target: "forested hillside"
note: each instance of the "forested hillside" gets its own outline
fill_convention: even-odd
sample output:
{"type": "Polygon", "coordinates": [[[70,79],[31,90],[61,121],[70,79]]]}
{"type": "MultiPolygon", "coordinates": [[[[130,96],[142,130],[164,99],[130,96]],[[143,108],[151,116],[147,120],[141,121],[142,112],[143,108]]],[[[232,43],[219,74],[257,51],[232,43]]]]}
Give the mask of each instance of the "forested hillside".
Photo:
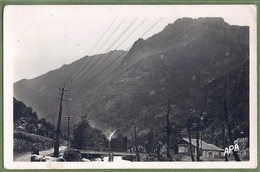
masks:
{"type": "Polygon", "coordinates": [[[31,107],[27,107],[22,101],[19,101],[14,98],[13,107],[14,111],[13,116],[14,124],[13,122],[14,138],[14,154],[22,152],[31,151],[31,150],[33,146],[38,147],[38,149],[42,150],[53,146],[53,138],[55,130],[54,126],[43,118],[39,119],[37,114],[31,107]]]}
{"type": "MultiPolygon", "coordinates": [[[[228,128],[233,140],[239,137],[249,137],[249,34],[249,26],[234,26],[227,23],[221,18],[200,18],[196,19],[184,18],[175,21],[167,26],[160,32],[145,40],[141,39],[137,40],[129,51],[109,71],[86,87],[87,81],[83,81],[78,89],[70,90],[68,95],[71,101],[64,103],[64,113],[72,115],[74,124],[78,123],[82,114],[88,114],[90,125],[105,131],[113,131],[118,128],[124,136],[131,137],[132,127],[132,122],[136,122],[139,140],[144,139],[143,146],[148,139],[155,142],[157,137],[165,145],[166,137],[165,128],[167,124],[166,118],[168,113],[171,130],[171,142],[175,143],[178,139],[188,136],[187,125],[187,120],[193,117],[200,120],[200,130],[203,134],[203,140],[223,148],[226,144],[225,133],[228,128]]],[[[41,112],[41,116],[51,119],[52,115],[58,113],[59,102],[56,98],[56,86],[62,83],[62,78],[66,78],[69,74],[70,69],[76,66],[76,62],[31,80],[23,80],[14,84],[14,95],[27,102],[30,106],[35,107],[41,112]]],[[[190,135],[194,138],[197,132],[191,127],[190,135]]]]}

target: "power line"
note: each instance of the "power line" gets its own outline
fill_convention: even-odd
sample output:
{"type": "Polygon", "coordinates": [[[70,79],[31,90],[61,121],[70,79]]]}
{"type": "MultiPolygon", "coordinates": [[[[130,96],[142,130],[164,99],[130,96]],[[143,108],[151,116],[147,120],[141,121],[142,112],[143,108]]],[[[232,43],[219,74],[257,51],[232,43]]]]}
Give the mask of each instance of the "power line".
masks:
{"type": "Polygon", "coordinates": [[[124,18],[119,24],[116,28],[110,35],[102,45],[90,59],[87,63],[88,64],[83,65],[85,66],[83,67],[82,68],[77,74],[76,77],[72,79],[72,80],[68,85],[68,86],[72,83],[74,79],[76,79],[78,75],[82,72],[89,63],[93,60],[95,55],[97,55],[97,54],[104,46],[108,41],[114,34],[118,28],[119,28],[126,18],[124,18]]]}
{"type": "MultiPolygon", "coordinates": [[[[82,73],[81,74],[78,78],[78,81],[75,81],[73,85],[71,86],[70,87],[70,88],[74,86],[77,83],[83,79],[79,77],[83,77],[82,76],[84,77],[101,59],[102,58],[107,54],[102,54],[104,55],[100,55],[98,59],[93,63],[92,62],[92,66],[91,64],[88,69],[82,73]]],[[[117,42],[128,29],[130,29],[133,24],[138,18],[135,19],[125,28],[123,32],[119,35],[118,36],[110,45],[105,51],[106,52],[110,50],[117,42]]]]}
{"type": "MultiPolygon", "coordinates": [[[[147,31],[150,31],[160,20],[164,17],[161,17],[155,24],[154,22],[154,26],[153,24],[141,37],[140,35],[140,39],[142,37],[147,33],[149,32],[147,31]]],[[[130,66],[124,70],[123,71],[122,73],[116,75],[119,76],[121,75],[130,69],[132,67],[130,66]]]]}
{"type": "MultiPolygon", "coordinates": [[[[146,19],[142,21],[128,36],[116,47],[114,51],[110,52],[106,58],[100,63],[98,64],[98,63],[101,59],[101,58],[105,56],[105,54],[98,59],[95,64],[90,67],[88,71],[81,79],[74,83],[70,89],[72,89],[76,87],[77,87],[80,82],[81,81],[88,78],[92,73],[107,60],[116,50],[117,49],[132,35],[141,24],[143,24],[146,19]],[[98,65],[94,68],[91,72],[91,70],[97,63],[98,65]]],[[[135,22],[136,22],[137,18],[131,22],[130,25],[128,25],[124,31],[118,36],[118,39],[117,39],[112,43],[110,47],[114,46],[115,44],[127,31],[128,30],[132,27],[135,22]]]]}
{"type": "MultiPolygon", "coordinates": [[[[96,47],[99,43],[110,28],[112,26],[116,19],[115,18],[112,22],[102,35],[98,41],[93,47],[90,51],[87,56],[91,54],[92,52],[96,47]]],[[[79,70],[79,68],[84,62],[86,58],[85,57],[82,61],[75,69],[71,74],[71,76],[70,74],[64,82],[64,86],[66,83],[73,75],[77,70],[78,68],[79,70]]]]}
{"type": "Polygon", "coordinates": [[[104,46],[108,41],[114,34],[122,24],[125,20],[127,18],[124,18],[119,24],[116,28],[110,35],[102,45],[96,52],[95,55],[94,54],[85,66],[83,67],[82,68],[75,78],[73,78],[71,82],[66,86],[69,86],[73,81],[73,80],[77,78],[77,77],[86,67],[94,58],[97,54],[104,46]]]}
{"type": "Polygon", "coordinates": [[[163,19],[163,17],[162,17],[154,23],[145,33],[140,36],[140,38],[147,34],[151,29],[163,19]]]}
{"type": "MultiPolygon", "coordinates": [[[[158,21],[153,24],[144,34],[141,34],[143,35],[139,37],[141,38],[142,37],[152,29],[160,20],[162,20],[163,17],[161,17],[158,21]]],[[[123,74],[125,72],[131,68],[129,67],[127,68],[120,74],[119,75],[123,74]]],[[[129,46],[128,50],[130,48],[129,46]]]]}
{"type": "MultiPolygon", "coordinates": [[[[79,88],[82,88],[89,84],[90,82],[91,84],[91,80],[92,81],[96,78],[104,71],[109,67],[117,60],[126,52],[121,53],[116,59],[115,59],[107,66],[95,76],[87,83],[81,87],[79,88]]],[[[148,34],[148,30],[149,32],[155,25],[159,23],[160,20],[161,22],[162,18],[161,18],[155,22],[144,34],[143,33],[141,37],[143,37],[147,32],[148,34]]],[[[76,93],[74,92],[74,93],[70,95],[72,96],[76,93]]],[[[128,50],[132,47],[130,46],[129,46],[128,50]]]]}
{"type": "MultiPolygon", "coordinates": [[[[132,35],[146,20],[148,18],[146,18],[131,32],[116,48],[117,49],[132,35]]],[[[93,71],[92,69],[92,72],[85,76],[85,78],[89,77],[94,71],[106,61],[107,58],[108,60],[108,56],[106,59],[101,62],[103,63],[101,63],[97,66],[96,67],[93,71]]],[[[115,50],[109,54],[109,57],[113,54],[116,50],[115,50]]],[[[78,83],[77,85],[71,88],[72,89],[78,86],[78,83]]],[[[121,53],[123,54],[126,52],[121,53]]]]}
{"type": "MultiPolygon", "coordinates": [[[[88,82],[81,87],[80,88],[80,89],[90,84],[91,82],[92,81],[96,78],[104,71],[109,67],[117,60],[126,52],[122,52],[124,53],[120,53],[122,54],[120,55],[116,58],[108,65],[96,75],[88,82]]],[[[162,18],[161,18],[155,22],[144,34],[143,33],[141,37],[143,37],[147,32],[148,34],[148,30],[149,32],[155,25],[159,23],[160,20],[161,22],[162,18]]],[[[70,95],[73,96],[76,92],[76,91],[72,94],[70,95]]],[[[128,51],[131,47],[131,46],[128,48],[128,51]]]]}
{"type": "MultiPolygon", "coordinates": [[[[95,76],[90,80],[87,84],[83,85],[84,86],[79,88],[82,88],[90,83],[92,81],[96,78],[97,78],[98,74],[99,75],[105,70],[109,67],[118,59],[126,52],[121,53],[117,58],[116,58],[107,66],[95,76]]],[[[71,96],[75,94],[75,91],[72,95],[71,93],[71,96]]]]}

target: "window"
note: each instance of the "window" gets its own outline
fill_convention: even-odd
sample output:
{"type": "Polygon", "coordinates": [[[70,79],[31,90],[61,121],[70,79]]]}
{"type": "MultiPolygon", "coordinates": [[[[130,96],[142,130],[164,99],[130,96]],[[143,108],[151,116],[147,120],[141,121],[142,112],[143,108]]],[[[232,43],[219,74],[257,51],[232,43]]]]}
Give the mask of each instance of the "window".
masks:
{"type": "Polygon", "coordinates": [[[187,146],[185,145],[178,145],[178,153],[187,153],[187,146]]]}

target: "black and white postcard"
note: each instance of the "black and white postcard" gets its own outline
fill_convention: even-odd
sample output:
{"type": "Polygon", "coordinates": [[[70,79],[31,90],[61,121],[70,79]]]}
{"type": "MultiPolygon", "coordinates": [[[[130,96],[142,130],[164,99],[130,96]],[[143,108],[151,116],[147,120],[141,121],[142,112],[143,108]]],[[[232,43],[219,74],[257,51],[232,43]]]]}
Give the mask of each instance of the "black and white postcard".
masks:
{"type": "Polygon", "coordinates": [[[4,9],[3,28],[4,64],[4,166],[9,169],[57,169],[152,168],[166,169],[257,168],[257,68],[256,7],[252,5],[50,5],[7,5],[4,9]]]}

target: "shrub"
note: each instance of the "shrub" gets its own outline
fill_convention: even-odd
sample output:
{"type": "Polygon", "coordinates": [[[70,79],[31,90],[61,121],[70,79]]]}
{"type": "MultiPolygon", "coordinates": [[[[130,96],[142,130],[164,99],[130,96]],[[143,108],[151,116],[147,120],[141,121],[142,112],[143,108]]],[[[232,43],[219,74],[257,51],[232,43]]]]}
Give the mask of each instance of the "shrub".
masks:
{"type": "Polygon", "coordinates": [[[79,151],[75,150],[68,150],[64,152],[63,158],[67,161],[81,161],[81,155],[79,151]]]}

